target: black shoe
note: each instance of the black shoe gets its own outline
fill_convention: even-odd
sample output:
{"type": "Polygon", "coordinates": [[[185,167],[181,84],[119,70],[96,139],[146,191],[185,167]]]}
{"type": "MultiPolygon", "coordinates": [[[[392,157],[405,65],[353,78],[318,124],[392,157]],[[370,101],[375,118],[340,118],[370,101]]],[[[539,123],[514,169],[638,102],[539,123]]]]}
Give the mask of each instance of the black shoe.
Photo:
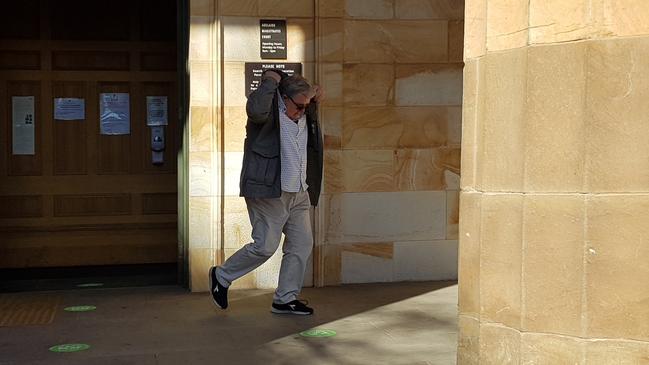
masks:
{"type": "Polygon", "coordinates": [[[228,288],[221,285],[218,281],[216,277],[216,266],[210,268],[209,275],[210,291],[213,301],[216,305],[222,309],[226,309],[228,307],[227,292],[228,288]]]}
{"type": "Polygon", "coordinates": [[[314,313],[313,309],[307,306],[308,302],[303,302],[298,300],[294,300],[290,302],[285,304],[279,304],[273,302],[271,310],[273,313],[280,314],[310,315],[314,313]]]}

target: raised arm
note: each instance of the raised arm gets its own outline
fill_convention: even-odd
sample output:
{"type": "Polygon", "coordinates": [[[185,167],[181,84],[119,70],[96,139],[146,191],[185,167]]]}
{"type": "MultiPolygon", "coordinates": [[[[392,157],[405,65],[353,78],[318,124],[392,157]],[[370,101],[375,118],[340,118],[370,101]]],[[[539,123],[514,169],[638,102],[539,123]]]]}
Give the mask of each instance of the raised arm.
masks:
{"type": "Polygon", "coordinates": [[[265,123],[268,119],[269,113],[272,113],[272,102],[279,85],[280,77],[276,72],[268,71],[262,75],[262,80],[258,88],[249,95],[246,106],[247,115],[250,120],[255,123],[265,123]]]}

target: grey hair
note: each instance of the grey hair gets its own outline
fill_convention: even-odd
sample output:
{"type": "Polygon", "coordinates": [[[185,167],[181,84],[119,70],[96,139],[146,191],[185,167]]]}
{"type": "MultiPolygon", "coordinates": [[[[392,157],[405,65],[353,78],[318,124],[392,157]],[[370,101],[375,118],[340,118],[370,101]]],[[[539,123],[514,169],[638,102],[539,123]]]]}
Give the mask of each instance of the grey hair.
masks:
{"type": "Polygon", "coordinates": [[[281,93],[290,97],[293,97],[300,94],[303,94],[309,98],[313,97],[312,87],[305,78],[299,75],[295,75],[285,78],[281,81],[279,86],[281,93]]]}

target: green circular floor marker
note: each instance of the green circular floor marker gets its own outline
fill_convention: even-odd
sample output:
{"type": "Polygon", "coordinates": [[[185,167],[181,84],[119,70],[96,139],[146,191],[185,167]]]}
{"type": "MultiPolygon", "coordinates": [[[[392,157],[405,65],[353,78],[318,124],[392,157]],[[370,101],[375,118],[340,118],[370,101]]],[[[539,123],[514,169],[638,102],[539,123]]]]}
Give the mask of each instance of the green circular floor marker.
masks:
{"type": "Polygon", "coordinates": [[[78,284],[77,287],[100,287],[104,285],[103,283],[84,283],[82,284],[78,284]]]}
{"type": "Polygon", "coordinates": [[[83,351],[89,349],[90,347],[89,345],[80,343],[75,343],[71,344],[63,344],[50,347],[49,350],[53,352],[62,353],[74,352],[83,351]]]}
{"type": "Polygon", "coordinates": [[[336,331],[327,329],[309,329],[311,330],[304,331],[300,333],[301,336],[306,337],[331,337],[337,335],[336,331]]]}
{"type": "Polygon", "coordinates": [[[83,312],[92,311],[96,310],[96,306],[86,305],[82,305],[84,306],[72,306],[64,308],[65,311],[72,312],[83,312]]]}

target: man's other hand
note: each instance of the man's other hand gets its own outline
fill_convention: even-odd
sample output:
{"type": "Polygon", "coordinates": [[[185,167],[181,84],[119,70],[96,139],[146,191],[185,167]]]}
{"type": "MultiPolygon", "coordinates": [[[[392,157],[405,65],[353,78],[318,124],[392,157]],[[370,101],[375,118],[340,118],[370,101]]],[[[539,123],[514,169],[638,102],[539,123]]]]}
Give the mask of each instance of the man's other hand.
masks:
{"type": "Polygon", "coordinates": [[[322,102],[325,98],[325,94],[323,88],[318,85],[314,85],[312,88],[312,90],[315,94],[311,100],[313,101],[311,102],[322,102]]]}

